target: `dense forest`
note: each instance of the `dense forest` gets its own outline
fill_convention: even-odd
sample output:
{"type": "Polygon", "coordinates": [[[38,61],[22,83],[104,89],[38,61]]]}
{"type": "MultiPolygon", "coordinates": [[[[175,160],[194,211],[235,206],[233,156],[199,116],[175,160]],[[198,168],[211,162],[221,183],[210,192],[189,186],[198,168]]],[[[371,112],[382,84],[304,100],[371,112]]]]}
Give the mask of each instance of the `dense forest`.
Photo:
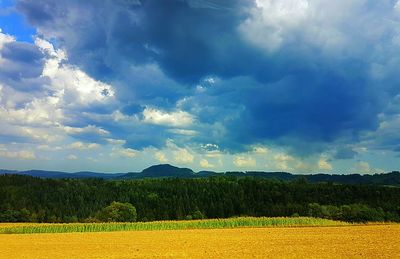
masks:
{"type": "Polygon", "coordinates": [[[400,188],[370,185],[357,185],[326,183],[309,183],[304,179],[292,181],[286,181],[249,177],[216,177],[193,179],[168,178],[131,180],[75,179],[45,179],[19,175],[1,175],[0,180],[0,221],[7,222],[27,221],[36,222],[61,222],[94,221],[99,212],[114,202],[128,203],[133,205],[137,213],[137,220],[142,221],[205,218],[224,218],[238,216],[311,216],[351,221],[400,221],[400,188]]]}

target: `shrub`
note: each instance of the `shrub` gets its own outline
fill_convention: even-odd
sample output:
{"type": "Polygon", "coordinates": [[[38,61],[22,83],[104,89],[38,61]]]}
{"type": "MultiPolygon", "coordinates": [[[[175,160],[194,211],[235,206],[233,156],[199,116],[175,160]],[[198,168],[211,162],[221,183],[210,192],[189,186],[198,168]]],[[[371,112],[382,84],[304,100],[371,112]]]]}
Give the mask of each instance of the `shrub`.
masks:
{"type": "Polygon", "coordinates": [[[192,217],[194,219],[204,219],[205,217],[205,216],[201,211],[197,210],[193,212],[192,217]]]}
{"type": "Polygon", "coordinates": [[[137,219],[137,214],[136,209],[132,204],[128,203],[122,203],[113,201],[109,206],[108,206],[99,211],[96,215],[95,218],[101,221],[106,222],[135,222],[137,219]]]}

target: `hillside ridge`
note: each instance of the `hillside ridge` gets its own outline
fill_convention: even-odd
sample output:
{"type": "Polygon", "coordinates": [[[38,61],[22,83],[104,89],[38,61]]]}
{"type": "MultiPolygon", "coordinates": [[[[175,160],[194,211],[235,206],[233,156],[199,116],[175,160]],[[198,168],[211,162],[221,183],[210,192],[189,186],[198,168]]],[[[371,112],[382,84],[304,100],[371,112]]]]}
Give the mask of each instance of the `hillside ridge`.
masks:
{"type": "Polygon", "coordinates": [[[247,171],[228,171],[224,172],[204,171],[195,172],[189,168],[182,168],[167,164],[153,165],[139,172],[117,173],[102,173],[87,171],[83,171],[71,173],[59,171],[33,170],[28,170],[24,171],[0,169],[0,175],[13,174],[24,175],[42,178],[52,178],[56,179],[65,178],[70,178],[74,179],[83,178],[97,178],[114,180],[123,179],[163,178],[169,177],[176,178],[199,178],[219,176],[236,177],[256,177],[281,180],[286,181],[302,179],[311,182],[331,182],[336,183],[359,184],[396,185],[394,186],[400,186],[400,171],[395,171],[370,175],[352,174],[328,174],[324,173],[306,174],[298,174],[286,172],[247,171]]]}

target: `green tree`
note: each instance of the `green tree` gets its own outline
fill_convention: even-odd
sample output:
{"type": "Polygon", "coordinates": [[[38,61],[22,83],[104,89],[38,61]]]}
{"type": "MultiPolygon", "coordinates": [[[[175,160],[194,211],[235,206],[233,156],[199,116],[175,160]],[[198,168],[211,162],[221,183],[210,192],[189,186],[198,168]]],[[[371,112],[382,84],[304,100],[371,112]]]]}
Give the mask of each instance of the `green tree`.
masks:
{"type": "Polygon", "coordinates": [[[204,219],[205,217],[205,216],[201,211],[197,210],[195,211],[194,211],[192,215],[192,219],[204,219]]]}
{"type": "Polygon", "coordinates": [[[25,208],[24,208],[20,210],[20,216],[19,221],[24,222],[29,222],[31,219],[31,215],[30,211],[25,208]]]}
{"type": "Polygon", "coordinates": [[[322,208],[320,204],[316,203],[312,203],[308,204],[308,206],[309,212],[308,210],[308,215],[313,217],[322,218],[323,216],[322,208]]]}
{"type": "Polygon", "coordinates": [[[135,222],[137,219],[137,214],[136,209],[133,205],[129,203],[125,203],[117,202],[114,201],[108,206],[99,211],[96,215],[96,219],[97,219],[104,222],[135,222]]]}

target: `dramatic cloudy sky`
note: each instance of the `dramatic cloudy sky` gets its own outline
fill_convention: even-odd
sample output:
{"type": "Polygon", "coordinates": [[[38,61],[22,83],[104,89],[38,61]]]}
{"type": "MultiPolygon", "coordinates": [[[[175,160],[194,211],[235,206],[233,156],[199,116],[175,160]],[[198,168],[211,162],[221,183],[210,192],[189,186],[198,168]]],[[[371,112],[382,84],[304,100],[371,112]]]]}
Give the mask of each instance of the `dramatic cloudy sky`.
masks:
{"type": "Polygon", "coordinates": [[[0,167],[10,169],[39,169],[73,171],[88,170],[107,172],[138,171],[152,164],[168,163],[200,170],[248,170],[347,173],[351,172],[368,173],[396,170],[400,168],[400,0],[176,0],[67,0],[0,0],[0,167]]]}

